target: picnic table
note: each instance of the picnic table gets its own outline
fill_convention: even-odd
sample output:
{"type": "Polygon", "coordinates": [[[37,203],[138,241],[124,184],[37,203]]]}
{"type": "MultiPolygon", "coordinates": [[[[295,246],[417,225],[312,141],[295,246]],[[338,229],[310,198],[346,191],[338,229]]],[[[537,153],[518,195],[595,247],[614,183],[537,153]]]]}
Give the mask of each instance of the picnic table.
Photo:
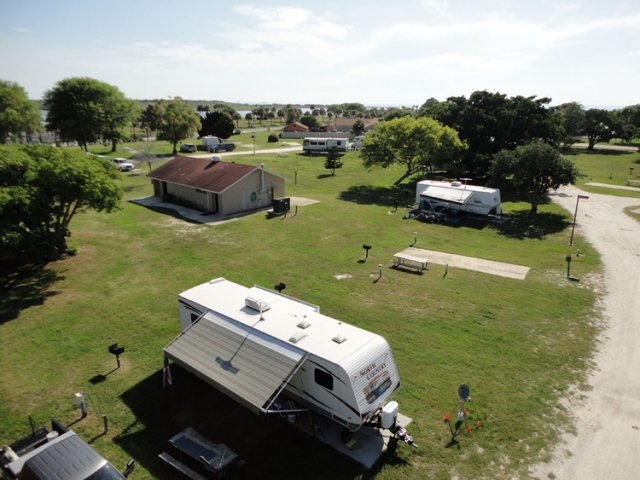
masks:
{"type": "MultiPolygon", "coordinates": [[[[220,477],[227,469],[240,460],[240,457],[224,444],[216,444],[203,437],[194,428],[190,427],[169,439],[169,443],[177,448],[180,453],[180,457],[184,453],[205,465],[204,468],[216,474],[220,477]]],[[[172,465],[182,471],[189,476],[192,476],[180,468],[182,464],[178,466],[172,465]]]]}
{"type": "Polygon", "coordinates": [[[427,269],[428,263],[428,259],[423,258],[411,255],[401,252],[394,254],[395,259],[391,260],[396,268],[400,266],[417,269],[419,273],[427,269]]]}

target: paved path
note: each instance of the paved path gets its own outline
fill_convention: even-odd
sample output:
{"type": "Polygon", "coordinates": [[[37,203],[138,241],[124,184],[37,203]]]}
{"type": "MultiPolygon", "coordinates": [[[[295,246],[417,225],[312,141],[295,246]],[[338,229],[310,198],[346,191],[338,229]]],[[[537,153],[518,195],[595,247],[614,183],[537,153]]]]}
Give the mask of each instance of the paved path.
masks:
{"type": "MultiPolygon", "coordinates": [[[[190,155],[190,157],[199,158],[210,158],[213,154],[218,155],[222,157],[233,156],[242,156],[253,155],[253,149],[248,149],[250,150],[245,150],[229,152],[210,153],[202,154],[190,155]]],[[[290,147],[275,148],[271,149],[256,150],[255,154],[264,154],[293,153],[302,152],[302,145],[295,147],[288,146],[290,147]]]]}
{"type": "MultiPolygon", "coordinates": [[[[601,305],[605,330],[600,334],[599,343],[593,359],[596,364],[587,381],[593,390],[578,392],[566,401],[574,418],[577,435],[565,434],[560,444],[553,450],[554,458],[550,464],[538,464],[531,473],[540,479],[553,478],[573,480],[606,479],[635,479],[640,477],[640,223],[623,213],[623,208],[640,204],[640,199],[618,197],[589,193],[589,199],[580,202],[576,230],[581,231],[600,254],[604,265],[604,294],[601,305]]],[[[577,195],[586,193],[574,187],[566,187],[551,195],[552,199],[570,212],[574,212],[577,195]]]]}
{"type": "Polygon", "coordinates": [[[640,192],[640,188],[631,186],[624,186],[607,184],[594,182],[590,182],[585,184],[587,185],[600,187],[617,189],[633,191],[640,192]]]}
{"type": "MultiPolygon", "coordinates": [[[[638,147],[633,146],[615,145],[609,144],[603,143],[605,144],[595,144],[593,149],[604,150],[611,150],[628,151],[635,152],[639,151],[638,147]]],[[[582,148],[586,149],[589,145],[585,143],[576,143],[571,145],[574,148],[582,148]]]]}

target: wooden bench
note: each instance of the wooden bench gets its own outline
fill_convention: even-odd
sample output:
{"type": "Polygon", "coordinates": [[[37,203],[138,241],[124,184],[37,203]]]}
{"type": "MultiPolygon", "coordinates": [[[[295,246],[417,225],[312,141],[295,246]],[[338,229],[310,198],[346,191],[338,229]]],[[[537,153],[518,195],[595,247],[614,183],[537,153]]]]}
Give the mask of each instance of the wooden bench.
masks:
{"type": "Polygon", "coordinates": [[[166,452],[164,452],[159,455],[159,458],[166,464],[164,465],[169,465],[185,475],[190,478],[196,480],[208,480],[207,478],[201,475],[191,468],[181,462],[166,452]]]}
{"type": "Polygon", "coordinates": [[[640,187],[640,180],[628,179],[626,181],[626,185],[631,186],[636,186],[640,187]]]}
{"type": "Polygon", "coordinates": [[[402,253],[396,253],[393,260],[391,260],[396,268],[401,266],[404,267],[417,269],[419,274],[420,273],[428,268],[428,259],[426,259],[402,253]]]}
{"type": "Polygon", "coordinates": [[[142,169],[134,169],[129,172],[130,177],[131,176],[140,175],[144,173],[144,170],[142,169]]]}

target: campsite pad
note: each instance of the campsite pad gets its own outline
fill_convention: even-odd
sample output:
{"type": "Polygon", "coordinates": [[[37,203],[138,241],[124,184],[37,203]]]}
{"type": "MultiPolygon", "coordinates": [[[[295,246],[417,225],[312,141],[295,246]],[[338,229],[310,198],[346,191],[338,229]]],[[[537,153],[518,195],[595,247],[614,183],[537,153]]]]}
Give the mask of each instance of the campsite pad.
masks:
{"type": "Polygon", "coordinates": [[[466,269],[515,279],[524,280],[530,268],[528,267],[493,261],[441,252],[409,247],[401,253],[428,260],[430,264],[449,265],[449,267],[466,269]]]}
{"type": "MultiPolygon", "coordinates": [[[[312,411],[313,418],[318,427],[315,431],[315,438],[320,441],[332,447],[341,453],[348,456],[370,469],[386,449],[391,435],[388,430],[374,428],[364,426],[355,432],[351,432],[349,439],[346,443],[340,438],[344,428],[336,423],[312,411]]],[[[313,437],[314,433],[313,428],[302,429],[301,424],[308,428],[309,422],[308,413],[296,416],[295,426],[301,429],[313,437]]],[[[412,430],[406,427],[411,423],[412,419],[398,412],[398,423],[407,429],[410,436],[412,430]]],[[[400,440],[397,448],[413,448],[400,440]]],[[[420,444],[418,438],[415,443],[420,444]]]]}

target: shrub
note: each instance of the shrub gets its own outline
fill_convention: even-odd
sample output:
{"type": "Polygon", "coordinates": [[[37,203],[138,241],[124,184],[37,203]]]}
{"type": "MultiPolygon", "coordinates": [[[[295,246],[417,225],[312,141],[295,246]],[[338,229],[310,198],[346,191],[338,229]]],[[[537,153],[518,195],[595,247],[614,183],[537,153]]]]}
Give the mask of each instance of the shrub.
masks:
{"type": "Polygon", "coordinates": [[[273,133],[268,136],[268,143],[277,143],[279,139],[278,135],[274,133],[273,133]]]}

